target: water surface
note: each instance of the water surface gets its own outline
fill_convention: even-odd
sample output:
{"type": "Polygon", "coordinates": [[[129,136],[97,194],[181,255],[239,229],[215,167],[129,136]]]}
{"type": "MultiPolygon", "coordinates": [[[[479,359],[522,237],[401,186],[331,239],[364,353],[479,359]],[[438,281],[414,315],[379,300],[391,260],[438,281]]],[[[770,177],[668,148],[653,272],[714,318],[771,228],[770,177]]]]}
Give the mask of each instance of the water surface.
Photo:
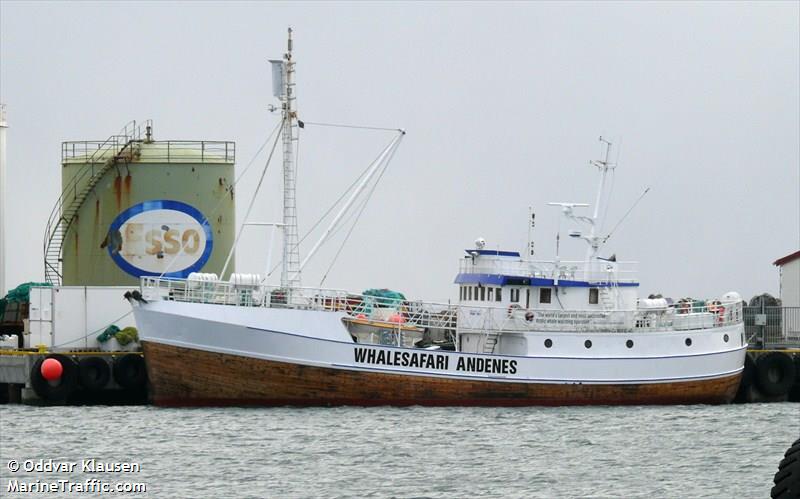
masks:
{"type": "MultiPolygon", "coordinates": [[[[626,497],[682,497],[741,498],[768,497],[776,467],[790,443],[800,435],[800,403],[714,406],[514,408],[383,408],[163,409],[151,407],[56,407],[0,406],[0,495],[7,497],[47,496],[43,494],[7,493],[9,480],[52,482],[62,478],[79,483],[94,478],[109,482],[141,482],[148,486],[145,494],[107,494],[103,496],[160,498],[293,497],[626,497]],[[10,473],[7,461],[48,460],[79,463],[92,457],[101,462],[135,462],[142,470],[134,473],[86,473],[79,468],[72,472],[10,473]]],[[[66,497],[95,497],[91,494],[73,494],[66,497]]]]}

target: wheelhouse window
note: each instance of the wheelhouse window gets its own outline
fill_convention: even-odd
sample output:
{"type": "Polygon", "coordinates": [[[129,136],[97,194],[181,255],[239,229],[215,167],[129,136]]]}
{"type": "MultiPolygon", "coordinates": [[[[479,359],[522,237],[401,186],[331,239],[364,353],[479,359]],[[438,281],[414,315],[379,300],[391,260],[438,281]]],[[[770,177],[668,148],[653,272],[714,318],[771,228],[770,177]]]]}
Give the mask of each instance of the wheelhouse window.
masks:
{"type": "Polygon", "coordinates": [[[484,287],[480,287],[480,299],[481,301],[485,301],[486,288],[484,287]]]}
{"type": "Polygon", "coordinates": [[[551,300],[552,292],[551,288],[540,288],[539,304],[540,303],[547,303],[547,304],[551,303],[551,300]]]}
{"type": "Polygon", "coordinates": [[[599,289],[597,288],[590,288],[589,291],[589,304],[598,304],[599,302],[599,289]]]}
{"type": "Polygon", "coordinates": [[[468,290],[467,295],[467,299],[471,301],[472,299],[472,287],[470,286],[467,287],[468,290]]]}
{"type": "Polygon", "coordinates": [[[490,287],[489,287],[487,291],[487,301],[494,301],[493,294],[494,288],[490,287]]]}
{"type": "Polygon", "coordinates": [[[496,291],[495,295],[495,299],[497,302],[501,302],[502,300],[502,288],[497,288],[496,291]]]}
{"type": "Polygon", "coordinates": [[[474,301],[478,301],[479,299],[479,291],[477,286],[475,286],[473,292],[474,301]]]}
{"type": "Polygon", "coordinates": [[[510,301],[514,303],[520,302],[519,301],[519,294],[520,290],[512,288],[510,291],[510,301]]]}

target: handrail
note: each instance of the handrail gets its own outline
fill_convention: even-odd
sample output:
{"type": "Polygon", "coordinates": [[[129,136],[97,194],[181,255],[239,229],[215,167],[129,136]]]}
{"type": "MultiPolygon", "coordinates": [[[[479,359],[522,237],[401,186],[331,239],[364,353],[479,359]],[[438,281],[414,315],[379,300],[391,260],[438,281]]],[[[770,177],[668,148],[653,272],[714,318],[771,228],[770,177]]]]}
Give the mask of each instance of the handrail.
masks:
{"type": "Polygon", "coordinates": [[[596,282],[636,282],[636,268],[639,262],[614,262],[594,261],[590,263],[590,267],[587,271],[585,261],[536,261],[489,259],[473,262],[471,258],[467,257],[459,260],[459,273],[490,274],[501,274],[521,277],[587,281],[596,282]],[[608,265],[610,269],[599,269],[600,265],[608,265]]]}
{"type": "MultiPolygon", "coordinates": [[[[138,160],[143,161],[162,161],[168,163],[235,163],[235,143],[230,141],[188,140],[168,140],[166,141],[150,141],[140,151],[142,155],[138,160]]],[[[62,162],[89,163],[93,162],[89,153],[96,154],[99,149],[106,141],[76,141],[62,143],[62,162]]],[[[144,142],[140,139],[131,139],[131,142],[144,142]]]]}
{"type": "Polygon", "coordinates": [[[142,294],[146,300],[164,300],[249,307],[290,308],[340,312],[350,317],[401,323],[405,325],[462,332],[481,332],[581,331],[604,332],[689,330],[706,329],[740,324],[743,320],[741,301],[710,301],[691,309],[683,309],[677,304],[656,308],[570,310],[518,309],[488,305],[459,305],[411,300],[404,300],[349,293],[343,290],[319,288],[292,288],[291,294],[278,286],[244,285],[216,280],[208,281],[144,277],[140,280],[142,294]]]}
{"type": "MultiPolygon", "coordinates": [[[[120,133],[113,135],[98,145],[96,149],[84,160],[86,165],[69,180],[68,184],[62,191],[48,217],[44,236],[43,249],[45,264],[45,278],[50,281],[50,269],[60,279],[61,275],[58,264],[54,265],[48,260],[48,252],[60,226],[66,224],[62,231],[64,236],[74,218],[74,212],[67,221],[64,215],[64,207],[70,193],[73,197],[72,204],[78,200],[78,186],[89,176],[89,184],[96,175],[104,173],[102,169],[95,174],[95,165],[104,162],[108,165],[112,164],[126,148],[130,146],[134,140],[139,140],[142,135],[142,129],[136,125],[136,121],[130,121],[121,129],[120,133]],[[106,157],[110,151],[110,157],[106,157]]],[[[66,145],[69,143],[62,143],[62,161],[69,157],[66,145]]],[[[63,238],[59,243],[58,251],[59,257],[63,246],[63,238]]],[[[144,125],[151,126],[151,120],[147,120],[144,125]]],[[[79,208],[80,203],[75,211],[79,208]]]]}

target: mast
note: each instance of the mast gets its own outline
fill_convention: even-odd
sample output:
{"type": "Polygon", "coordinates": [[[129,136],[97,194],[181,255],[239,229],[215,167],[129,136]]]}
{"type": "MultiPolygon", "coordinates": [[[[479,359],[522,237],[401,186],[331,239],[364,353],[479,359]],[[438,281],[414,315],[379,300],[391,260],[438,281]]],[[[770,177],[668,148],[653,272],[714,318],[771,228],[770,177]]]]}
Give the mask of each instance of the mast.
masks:
{"type": "Polygon", "coordinates": [[[595,233],[598,226],[598,219],[601,207],[601,203],[605,187],[607,176],[609,169],[616,167],[610,163],[610,156],[612,143],[601,136],[599,139],[600,142],[604,143],[606,148],[604,160],[595,160],[591,162],[592,165],[597,166],[601,173],[601,178],[597,193],[592,220],[590,227],[590,233],[587,239],[589,243],[589,247],[587,253],[586,259],[589,263],[592,258],[596,257],[599,250],[600,239],[595,233]]]}
{"type": "Polygon", "coordinates": [[[287,52],[283,56],[283,83],[281,95],[283,127],[282,131],[283,153],[283,181],[284,185],[283,200],[283,224],[284,238],[281,280],[281,287],[288,289],[300,287],[300,266],[296,201],[296,168],[294,154],[294,144],[297,139],[297,126],[296,99],[294,92],[294,62],[292,56],[292,29],[288,28],[287,52]]]}

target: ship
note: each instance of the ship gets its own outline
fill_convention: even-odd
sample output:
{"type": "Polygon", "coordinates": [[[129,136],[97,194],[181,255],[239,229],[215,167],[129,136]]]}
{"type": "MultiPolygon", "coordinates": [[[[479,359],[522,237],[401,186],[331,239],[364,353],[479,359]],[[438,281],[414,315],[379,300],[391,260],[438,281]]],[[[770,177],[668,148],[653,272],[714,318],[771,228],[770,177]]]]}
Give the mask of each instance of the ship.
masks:
{"type": "MultiPolygon", "coordinates": [[[[741,297],[733,291],[709,300],[638,297],[637,264],[602,256],[609,234],[601,234],[599,221],[609,172],[615,168],[610,159],[611,142],[604,139],[606,158],[593,162],[601,175],[593,214],[581,214],[588,204],[551,202],[567,220],[584,229],[569,232],[570,240],[586,242],[586,257],[579,261],[562,261],[558,253],[551,261],[532,260],[531,240],[524,252],[489,249],[480,237],[460,256],[455,280],[459,296],[457,303],[439,303],[414,300],[385,289],[353,294],[344,290],[301,286],[301,269],[334,227],[334,222],[301,263],[298,243],[293,155],[297,129],[303,125],[296,112],[291,29],[287,50],[281,60],[272,61],[274,93],[280,98],[284,194],[282,230],[281,282],[270,286],[263,275],[234,273],[227,281],[208,273],[194,273],[185,278],[143,276],[138,290],[126,295],[131,302],[147,364],[151,402],[161,406],[335,406],[339,405],[506,406],[689,404],[722,404],[731,402],[739,386],[746,354],[741,297]]],[[[390,159],[406,133],[400,129],[375,164],[390,159]]],[[[363,188],[379,166],[373,166],[353,193],[363,188]]],[[[534,226],[535,216],[529,211],[529,225],[534,226]]],[[[334,221],[342,217],[353,196],[334,221]]]]}

